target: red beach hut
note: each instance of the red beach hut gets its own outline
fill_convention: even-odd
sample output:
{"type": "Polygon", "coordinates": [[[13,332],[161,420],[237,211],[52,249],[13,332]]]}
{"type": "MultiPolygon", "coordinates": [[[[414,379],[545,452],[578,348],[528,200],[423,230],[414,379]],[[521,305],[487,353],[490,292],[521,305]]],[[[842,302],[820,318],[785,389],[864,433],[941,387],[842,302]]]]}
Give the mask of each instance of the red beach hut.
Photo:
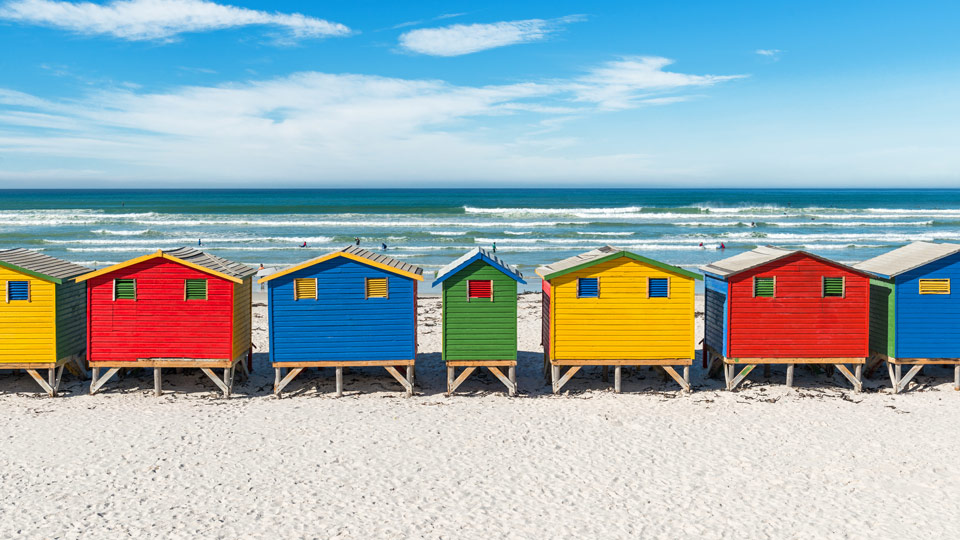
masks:
{"type": "Polygon", "coordinates": [[[161,394],[161,368],[200,368],[229,396],[236,366],[246,367],[242,361],[251,351],[251,301],[253,268],[191,248],[180,248],[169,251],[159,251],[80,276],[76,281],[87,281],[87,356],[93,375],[90,393],[94,393],[121,368],[154,368],[155,394],[161,394]],[[224,369],[222,381],[214,374],[213,369],[224,369]],[[101,378],[98,371],[106,367],[109,371],[101,378]]]}
{"type": "Polygon", "coordinates": [[[787,364],[787,384],[791,386],[794,364],[833,364],[860,391],[862,368],[869,354],[870,277],[862,271],[809,253],[765,246],[701,267],[705,277],[705,312],[704,355],[723,362],[728,389],[732,390],[759,364],[787,364]],[[855,375],[844,364],[855,365],[855,375]],[[734,373],[738,365],[745,366],[739,374],[734,373]]]}

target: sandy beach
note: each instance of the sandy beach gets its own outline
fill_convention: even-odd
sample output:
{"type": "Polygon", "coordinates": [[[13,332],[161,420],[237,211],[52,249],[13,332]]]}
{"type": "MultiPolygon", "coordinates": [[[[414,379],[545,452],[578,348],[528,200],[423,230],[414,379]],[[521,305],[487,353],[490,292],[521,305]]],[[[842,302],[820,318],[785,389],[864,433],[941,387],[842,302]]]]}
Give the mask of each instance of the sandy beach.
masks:
{"type": "Polygon", "coordinates": [[[0,472],[5,493],[0,509],[0,536],[38,538],[196,537],[437,538],[800,538],[955,537],[960,515],[960,454],[957,422],[960,394],[952,389],[952,372],[942,367],[927,368],[908,393],[893,396],[880,372],[865,383],[866,392],[855,394],[841,377],[797,369],[796,389],[784,388],[782,367],[766,380],[759,369],[737,393],[722,391],[722,381],[705,379],[698,359],[692,371],[695,392],[686,396],[652,370],[627,370],[620,396],[601,380],[599,368],[583,370],[555,397],[541,378],[538,295],[523,295],[520,305],[520,397],[507,398],[500,383],[486,373],[465,383],[459,396],[444,397],[445,374],[440,358],[439,299],[422,298],[416,397],[407,400],[383,369],[348,370],[344,398],[333,398],[333,370],[305,372],[279,401],[270,394],[274,375],[267,363],[265,306],[254,307],[255,372],[227,401],[198,370],[164,373],[165,396],[153,397],[151,372],[136,372],[109,383],[101,395],[87,396],[87,382],[66,378],[62,398],[43,398],[25,373],[0,374],[3,444],[0,448],[0,472]]]}

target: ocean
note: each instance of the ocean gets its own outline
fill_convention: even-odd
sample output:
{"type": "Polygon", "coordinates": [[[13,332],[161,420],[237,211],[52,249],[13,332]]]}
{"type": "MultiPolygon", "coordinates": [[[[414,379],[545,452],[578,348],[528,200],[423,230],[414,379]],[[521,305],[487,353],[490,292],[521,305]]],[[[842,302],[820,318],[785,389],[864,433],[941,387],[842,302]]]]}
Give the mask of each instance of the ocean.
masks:
{"type": "Polygon", "coordinates": [[[507,262],[518,265],[529,279],[528,289],[540,288],[534,268],[608,243],[687,269],[764,244],[803,249],[846,263],[854,263],[915,240],[960,241],[960,190],[835,190],[499,189],[343,189],[331,190],[0,190],[0,248],[23,247],[98,268],[161,249],[203,244],[203,249],[249,264],[282,267],[346,246],[360,236],[362,247],[379,250],[384,242],[389,255],[424,267],[429,280],[437,269],[474,246],[495,247],[507,262]]]}

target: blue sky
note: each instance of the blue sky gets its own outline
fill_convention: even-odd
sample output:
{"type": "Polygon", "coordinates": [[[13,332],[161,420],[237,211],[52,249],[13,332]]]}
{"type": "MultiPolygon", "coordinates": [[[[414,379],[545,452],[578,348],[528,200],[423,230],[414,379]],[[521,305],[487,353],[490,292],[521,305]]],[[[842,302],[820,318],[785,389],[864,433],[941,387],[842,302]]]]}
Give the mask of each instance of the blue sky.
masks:
{"type": "Polygon", "coordinates": [[[734,187],[955,187],[960,179],[960,37],[960,4],[949,2],[505,2],[213,2],[201,0],[131,0],[81,3],[50,0],[0,0],[0,187],[355,186],[488,186],[492,185],[734,187]]]}

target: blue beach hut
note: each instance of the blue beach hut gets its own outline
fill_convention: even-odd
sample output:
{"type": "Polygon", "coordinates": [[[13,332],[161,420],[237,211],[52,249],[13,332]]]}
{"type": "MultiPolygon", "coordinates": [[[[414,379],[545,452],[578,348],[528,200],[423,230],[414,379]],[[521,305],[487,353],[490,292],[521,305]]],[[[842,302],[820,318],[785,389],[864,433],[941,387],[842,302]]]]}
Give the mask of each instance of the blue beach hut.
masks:
{"type": "Polygon", "coordinates": [[[423,269],[387,256],[352,246],[302,263],[260,279],[268,288],[268,304],[270,360],[276,371],[274,391],[279,396],[284,387],[307,367],[336,367],[337,396],[342,395],[342,367],[382,366],[405,387],[408,396],[413,392],[415,358],[417,353],[417,285],[423,278],[423,269]],[[398,365],[407,367],[405,377],[397,369],[398,365]],[[283,368],[291,370],[281,378],[283,368]]]}
{"type": "Polygon", "coordinates": [[[952,293],[952,279],[960,279],[960,244],[915,242],[856,265],[856,268],[871,274],[870,350],[873,356],[874,366],[883,360],[887,361],[888,371],[895,393],[901,392],[924,365],[943,364],[954,366],[955,389],[960,390],[960,292],[952,293]],[[902,365],[912,366],[905,377],[902,373],[902,365]]]}

